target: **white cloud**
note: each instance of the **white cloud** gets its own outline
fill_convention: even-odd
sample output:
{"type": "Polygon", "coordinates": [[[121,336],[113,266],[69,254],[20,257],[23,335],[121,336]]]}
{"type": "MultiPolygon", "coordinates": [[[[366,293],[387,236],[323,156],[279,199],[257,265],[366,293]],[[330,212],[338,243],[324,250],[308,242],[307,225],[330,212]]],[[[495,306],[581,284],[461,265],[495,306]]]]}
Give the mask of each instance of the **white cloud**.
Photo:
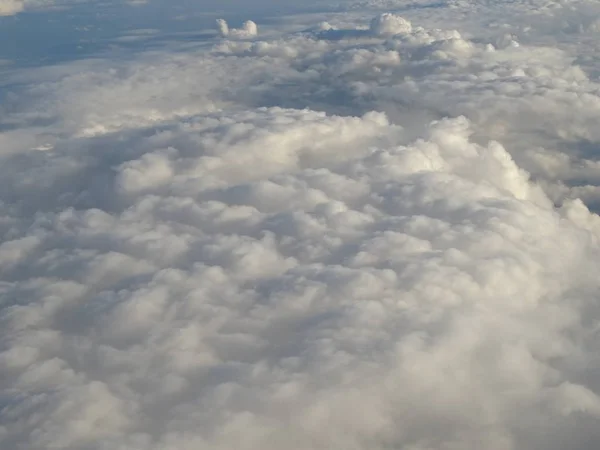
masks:
{"type": "MultiPolygon", "coordinates": [[[[27,89],[3,116],[0,204],[0,292],[0,390],[0,448],[116,450],[261,449],[559,450],[597,448],[600,384],[597,348],[600,220],[576,194],[594,198],[597,178],[593,149],[597,142],[598,84],[566,48],[538,45],[508,29],[482,36],[389,14],[354,21],[351,13],[327,16],[327,24],[296,27],[308,31],[279,34],[247,25],[235,32],[219,21],[222,39],[181,52],[145,52],[130,61],[100,59],[12,74],[27,89]]],[[[441,24],[460,6],[426,11],[441,24]]],[[[394,2],[385,1],[359,6],[373,10],[394,2]]]]}
{"type": "MultiPolygon", "coordinates": [[[[4,216],[22,223],[2,254],[19,255],[5,271],[5,297],[24,299],[4,313],[3,337],[9,346],[0,359],[6,377],[3,384],[21,392],[4,414],[3,442],[25,448],[232,448],[329,448],[405,446],[439,448],[536,448],[546,436],[566,432],[579,415],[596,417],[600,401],[591,387],[568,375],[579,353],[580,310],[593,303],[584,293],[595,287],[598,266],[596,237],[556,210],[498,143],[482,146],[469,142],[470,126],[466,119],[446,120],[434,125],[425,139],[403,147],[403,130],[374,112],[361,118],[333,117],[310,111],[267,109],[235,114],[200,116],[139,139],[143,154],[127,153],[114,137],[104,143],[114,150],[94,155],[94,148],[58,146],[56,157],[44,163],[49,177],[45,189],[74,200],[73,208],[17,217],[5,209],[4,216]],[[113,199],[104,211],[77,207],[78,182],[64,183],[60,175],[72,157],[92,166],[93,175],[113,185],[87,184],[86,201],[96,205],[104,195],[113,199]],[[545,427],[523,417],[537,418],[556,425],[545,427]]],[[[32,184],[16,206],[24,212],[37,187],[32,184]]],[[[36,172],[36,160],[46,153],[33,153],[29,166],[36,172]]]]}
{"type": "Polygon", "coordinates": [[[220,34],[223,37],[239,38],[240,39],[256,37],[258,34],[258,28],[255,22],[251,21],[245,21],[240,29],[230,28],[227,22],[223,19],[217,19],[217,27],[220,34]]]}
{"type": "Polygon", "coordinates": [[[385,13],[376,17],[371,21],[370,28],[371,32],[378,36],[391,36],[401,34],[410,34],[412,30],[412,24],[404,18],[390,13],[385,13]]]}

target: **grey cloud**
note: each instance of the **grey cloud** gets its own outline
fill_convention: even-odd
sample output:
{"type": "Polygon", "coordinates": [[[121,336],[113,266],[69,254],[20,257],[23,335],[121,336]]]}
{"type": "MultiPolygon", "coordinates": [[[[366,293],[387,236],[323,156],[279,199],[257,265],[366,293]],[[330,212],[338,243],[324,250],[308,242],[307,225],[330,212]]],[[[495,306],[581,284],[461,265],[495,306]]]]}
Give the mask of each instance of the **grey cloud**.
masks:
{"type": "MultiPolygon", "coordinates": [[[[4,385],[20,392],[3,411],[3,441],[16,448],[165,448],[228,448],[236,442],[244,448],[350,448],[401,446],[447,448],[516,448],[555,428],[526,434],[513,415],[514,408],[569,428],[573,413],[595,418],[600,410],[593,377],[586,385],[576,381],[587,369],[566,375],[570,359],[579,352],[573,333],[582,331],[579,312],[592,298],[567,301],[596,286],[597,252],[592,233],[557,211],[497,143],[484,148],[469,141],[469,124],[464,118],[436,123],[426,139],[406,146],[393,145],[404,135],[379,114],[356,118],[328,117],[319,113],[272,109],[226,117],[198,117],[197,132],[173,124],[169,138],[174,144],[183,135],[205,136],[213,123],[211,146],[194,154],[145,139],[146,152],[118,165],[97,165],[95,170],[114,171],[112,195],[123,198],[122,206],[109,213],[91,209],[42,213],[1,249],[7,297],[16,299],[3,313],[3,342],[9,345],[0,358],[6,377],[4,385]],[[309,136],[324,146],[318,150],[303,146],[309,136]],[[299,156],[317,150],[316,160],[299,156]],[[235,162],[244,162],[244,172],[235,170],[235,162]]],[[[582,208],[579,221],[592,215],[582,208]]]]}

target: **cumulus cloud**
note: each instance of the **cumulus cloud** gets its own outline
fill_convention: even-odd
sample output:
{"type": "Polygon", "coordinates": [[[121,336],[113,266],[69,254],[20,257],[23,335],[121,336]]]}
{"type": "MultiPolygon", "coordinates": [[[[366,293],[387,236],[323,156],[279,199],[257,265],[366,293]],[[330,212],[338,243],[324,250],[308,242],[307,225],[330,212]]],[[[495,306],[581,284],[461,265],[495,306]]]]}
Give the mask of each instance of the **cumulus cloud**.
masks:
{"type": "MultiPolygon", "coordinates": [[[[466,38],[459,30],[415,26],[400,28],[380,37],[373,31],[377,24],[385,22],[405,24],[410,22],[398,16],[388,14],[376,17],[369,28],[330,21],[312,29],[302,36],[295,35],[283,40],[236,44],[219,47],[221,52],[235,58],[252,56],[256,62],[269,60],[272,69],[267,81],[250,89],[240,89],[236,95],[258,105],[280,105],[320,109],[335,113],[365,112],[371,109],[385,110],[395,121],[406,124],[418,135],[429,121],[447,116],[464,115],[474,122],[479,136],[484,139],[500,139],[505,142],[518,162],[538,178],[550,181],[547,191],[556,202],[582,195],[591,204],[599,204],[600,194],[591,184],[587,174],[594,165],[593,155],[580,149],[600,140],[590,125],[597,116],[597,81],[586,74],[598,70],[593,66],[583,67],[574,63],[574,57],[563,49],[539,45],[524,45],[520,36],[504,32],[476,41],[466,38]],[[586,159],[575,164],[572,157],[586,159]],[[565,157],[565,147],[571,156],[565,157]],[[564,185],[558,187],[558,177],[564,185]],[[582,183],[589,187],[580,189],[582,183]]],[[[583,55],[577,61],[588,61],[583,55]]]]}
{"type": "Polygon", "coordinates": [[[407,34],[412,32],[412,26],[410,22],[404,18],[390,13],[384,13],[374,18],[371,22],[370,27],[370,31],[377,36],[391,36],[401,34],[407,34]]]}
{"type": "Polygon", "coordinates": [[[218,19],[216,23],[220,35],[223,37],[239,38],[239,39],[255,37],[258,35],[258,28],[255,22],[249,20],[243,23],[241,28],[238,29],[234,28],[230,28],[227,22],[223,19],[218,19]]]}
{"type": "MultiPolygon", "coordinates": [[[[565,49],[533,44],[506,30],[477,39],[451,27],[426,26],[406,17],[385,13],[370,20],[361,13],[355,22],[349,14],[333,15],[292,31],[258,38],[252,24],[235,31],[219,20],[221,39],[180,52],[139,54],[134,60],[94,60],[16,73],[28,92],[6,97],[12,102],[3,117],[0,205],[0,291],[3,299],[0,308],[0,447],[31,450],[198,450],[401,449],[420,450],[588,450],[599,445],[600,389],[598,346],[600,243],[600,218],[590,210],[581,181],[597,177],[592,148],[566,152],[574,142],[597,143],[598,85],[565,49]]],[[[392,3],[375,1],[359,7],[373,9],[392,3]]]]}
{"type": "Polygon", "coordinates": [[[559,212],[497,142],[481,146],[470,141],[471,127],[464,117],[435,123],[423,139],[403,146],[404,131],[377,112],[360,117],[337,117],[309,111],[267,109],[199,117],[138,139],[139,155],[124,152],[114,139],[111,152],[61,146],[49,161],[45,153],[30,154],[25,175],[43,171],[47,183],[25,185],[13,210],[2,207],[6,223],[20,223],[0,249],[5,295],[13,305],[3,311],[2,383],[11,400],[3,412],[2,442],[13,448],[232,448],[351,448],[399,446],[438,448],[536,448],[573,426],[578,417],[594,419],[600,411],[595,382],[581,384],[587,368],[572,366],[586,349],[579,348],[583,308],[593,307],[585,293],[597,287],[598,253],[595,234],[579,224],[594,217],[580,204],[576,223],[567,211],[559,212]],[[70,206],[32,215],[22,213],[42,189],[70,200],[70,206]],[[84,164],[75,183],[61,179],[72,157],[84,164]],[[110,185],[87,183],[85,166],[110,185]],[[513,417],[516,409],[531,421],[513,417]],[[106,195],[113,201],[98,209],[106,195]]]}

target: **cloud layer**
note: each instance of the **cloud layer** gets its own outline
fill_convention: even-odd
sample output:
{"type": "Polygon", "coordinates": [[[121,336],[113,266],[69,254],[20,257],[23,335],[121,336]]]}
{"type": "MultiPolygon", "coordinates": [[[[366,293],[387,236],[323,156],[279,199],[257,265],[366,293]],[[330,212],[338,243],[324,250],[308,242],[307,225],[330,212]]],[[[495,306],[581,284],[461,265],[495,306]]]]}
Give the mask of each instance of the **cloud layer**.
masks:
{"type": "Polygon", "coordinates": [[[28,202],[47,194],[69,199],[68,203],[100,205],[104,209],[72,207],[29,216],[3,213],[12,238],[0,246],[0,265],[7,280],[3,295],[13,303],[3,314],[3,339],[10,347],[0,357],[6,390],[19,393],[4,410],[3,442],[13,448],[351,448],[401,446],[416,448],[547,448],[580,419],[593,420],[600,414],[600,400],[591,387],[576,380],[588,373],[582,312],[594,306],[588,293],[598,286],[597,218],[576,201],[557,211],[497,142],[484,147],[471,143],[469,121],[461,118],[434,123],[425,140],[398,146],[404,132],[379,113],[343,118],[307,111],[266,109],[230,116],[198,117],[137,141],[130,154],[88,148],[60,149],[51,160],[39,152],[25,164],[37,181],[16,183],[22,200],[10,206],[14,212],[41,208],[28,202]]]}
{"type": "MultiPolygon", "coordinates": [[[[131,61],[95,60],[13,74],[29,88],[4,111],[0,173],[0,264],[2,301],[0,309],[0,447],[21,450],[228,450],[385,450],[592,450],[600,444],[600,361],[598,353],[600,218],[588,209],[596,195],[594,154],[576,145],[597,142],[598,86],[592,74],[576,64],[568,49],[530,43],[510,31],[479,39],[452,28],[426,27],[397,14],[381,13],[354,21],[351,11],[283,33],[249,22],[237,30],[220,21],[214,42],[179,52],[148,52],[131,61]]],[[[401,2],[366,2],[348,11],[374,10],[401,2]]]]}

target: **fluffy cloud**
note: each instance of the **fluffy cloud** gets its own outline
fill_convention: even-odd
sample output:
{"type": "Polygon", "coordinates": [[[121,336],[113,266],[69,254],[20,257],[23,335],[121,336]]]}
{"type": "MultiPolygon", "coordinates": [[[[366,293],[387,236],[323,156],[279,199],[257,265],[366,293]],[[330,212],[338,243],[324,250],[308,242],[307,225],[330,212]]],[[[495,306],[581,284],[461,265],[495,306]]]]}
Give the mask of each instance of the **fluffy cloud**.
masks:
{"type": "Polygon", "coordinates": [[[497,142],[482,147],[470,141],[470,123],[463,117],[434,124],[424,139],[403,146],[404,131],[376,112],[360,118],[328,116],[310,111],[266,109],[231,115],[200,116],[138,139],[131,153],[112,141],[112,151],[68,147],[29,155],[24,179],[36,173],[38,182],[16,184],[19,201],[2,212],[10,238],[0,248],[5,298],[13,299],[3,315],[2,384],[12,399],[3,412],[2,442],[13,448],[282,448],[383,448],[390,445],[417,448],[547,448],[581,418],[593,421],[600,413],[600,400],[594,393],[598,380],[581,381],[592,368],[576,365],[587,356],[583,311],[594,306],[588,293],[597,287],[598,254],[597,235],[585,223],[595,219],[581,204],[567,205],[559,212],[497,142]],[[45,192],[72,205],[43,212],[29,202],[45,192]],[[81,165],[67,176],[73,158],[81,165]]]}
{"type": "MultiPolygon", "coordinates": [[[[577,196],[595,198],[593,149],[568,150],[585,140],[592,148],[600,139],[593,125],[598,117],[598,85],[566,49],[535,45],[508,29],[479,40],[452,28],[423,27],[416,21],[388,13],[354,22],[350,14],[341,14],[316,27],[311,22],[301,31],[258,37],[250,24],[235,32],[219,21],[222,38],[185,52],[140,54],[133,61],[99,60],[16,73],[28,91],[12,95],[3,121],[0,205],[0,292],[0,390],[0,447],[19,449],[111,450],[284,449],[536,450],[591,449],[599,444],[600,390],[597,323],[600,258],[600,218],[577,196]]],[[[360,8],[377,9],[383,2],[370,2],[360,8]]]]}
{"type": "Polygon", "coordinates": [[[251,89],[240,89],[237,95],[256,105],[283,105],[291,107],[309,107],[335,113],[365,112],[371,109],[385,110],[397,123],[409,124],[418,136],[429,121],[449,116],[466,115],[474,124],[481,139],[500,139],[509,147],[518,163],[548,184],[547,191],[557,203],[565,198],[582,196],[591,204],[599,204],[600,194],[586,179],[587,190],[578,189],[583,180],[595,164],[593,156],[580,152],[581,145],[600,140],[589,124],[597,119],[599,83],[587,76],[588,71],[573,63],[573,56],[563,50],[540,45],[523,45],[515,34],[503,33],[478,42],[465,38],[459,31],[450,29],[425,29],[393,14],[383,14],[372,20],[370,27],[331,23],[326,23],[300,37],[296,35],[276,42],[230,43],[219,48],[222,53],[238,58],[251,56],[255,61],[271,64],[271,73],[266,75],[251,89]],[[572,158],[584,157],[576,163],[572,158]],[[565,147],[570,149],[565,157],[565,147]]]}
{"type": "Polygon", "coordinates": [[[377,36],[391,36],[401,34],[407,34],[412,32],[412,26],[410,22],[404,18],[390,13],[385,13],[374,18],[371,22],[370,27],[370,31],[377,36]]]}
{"type": "Polygon", "coordinates": [[[240,38],[240,39],[247,38],[256,37],[258,34],[258,28],[255,22],[249,21],[245,21],[240,29],[230,28],[227,22],[223,19],[217,19],[217,27],[220,35],[223,37],[240,38]]]}

